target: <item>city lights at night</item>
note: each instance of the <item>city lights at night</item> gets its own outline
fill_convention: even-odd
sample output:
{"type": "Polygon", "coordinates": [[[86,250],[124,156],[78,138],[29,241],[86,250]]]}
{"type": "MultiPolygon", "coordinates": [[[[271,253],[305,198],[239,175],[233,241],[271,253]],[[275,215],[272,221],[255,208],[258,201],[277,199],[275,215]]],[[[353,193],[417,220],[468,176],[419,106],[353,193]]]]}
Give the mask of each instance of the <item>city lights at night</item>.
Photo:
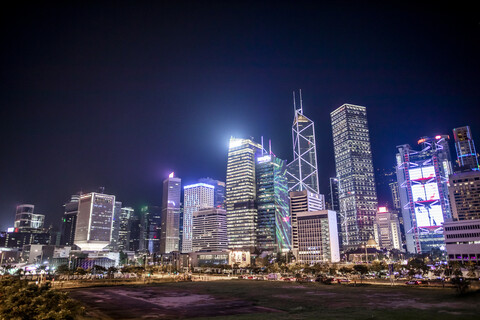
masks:
{"type": "Polygon", "coordinates": [[[181,319],[190,318],[235,319],[344,319],[476,318],[480,311],[480,164],[477,149],[480,138],[480,19],[474,3],[360,2],[263,1],[259,2],[153,1],[39,2],[11,2],[2,9],[0,183],[0,319],[181,319]]]}

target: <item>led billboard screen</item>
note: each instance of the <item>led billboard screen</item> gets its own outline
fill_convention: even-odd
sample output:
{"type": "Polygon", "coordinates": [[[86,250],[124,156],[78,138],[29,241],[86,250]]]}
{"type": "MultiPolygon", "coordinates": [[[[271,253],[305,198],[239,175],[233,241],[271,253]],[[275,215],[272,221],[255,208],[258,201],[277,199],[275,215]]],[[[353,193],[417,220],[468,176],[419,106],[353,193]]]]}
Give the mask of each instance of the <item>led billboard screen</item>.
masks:
{"type": "Polygon", "coordinates": [[[412,182],[412,196],[415,203],[415,215],[417,223],[417,227],[429,227],[440,226],[444,221],[443,214],[439,199],[439,191],[433,166],[427,166],[425,167],[415,168],[409,170],[410,178],[412,182]]]}

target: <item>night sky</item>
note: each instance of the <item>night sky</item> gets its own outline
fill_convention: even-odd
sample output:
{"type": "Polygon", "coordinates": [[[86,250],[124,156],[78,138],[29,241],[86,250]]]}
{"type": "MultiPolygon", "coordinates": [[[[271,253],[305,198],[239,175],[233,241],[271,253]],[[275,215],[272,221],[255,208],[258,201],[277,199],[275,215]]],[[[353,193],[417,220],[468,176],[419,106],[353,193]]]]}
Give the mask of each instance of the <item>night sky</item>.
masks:
{"type": "MultiPolygon", "coordinates": [[[[59,224],[63,211],[62,204],[78,191],[93,191],[102,186],[126,206],[161,205],[162,180],[173,170],[186,184],[206,176],[225,180],[228,140],[230,136],[272,139],[273,153],[282,158],[292,161],[291,125],[293,118],[292,91],[302,88],[304,112],[316,124],[318,161],[321,192],[327,193],[328,178],[335,174],[330,113],[344,102],[367,106],[374,164],[376,168],[388,169],[394,165],[396,145],[408,143],[414,145],[421,135],[452,134],[453,127],[470,125],[480,148],[480,14],[475,7],[422,6],[402,1],[395,4],[343,2],[320,5],[313,2],[180,2],[156,2],[45,1],[35,6],[17,1],[1,9],[0,128],[0,231],[13,225],[15,206],[21,203],[35,204],[36,212],[46,214],[47,224],[59,224]]],[[[381,202],[389,201],[384,191],[379,190],[381,202]]]]}

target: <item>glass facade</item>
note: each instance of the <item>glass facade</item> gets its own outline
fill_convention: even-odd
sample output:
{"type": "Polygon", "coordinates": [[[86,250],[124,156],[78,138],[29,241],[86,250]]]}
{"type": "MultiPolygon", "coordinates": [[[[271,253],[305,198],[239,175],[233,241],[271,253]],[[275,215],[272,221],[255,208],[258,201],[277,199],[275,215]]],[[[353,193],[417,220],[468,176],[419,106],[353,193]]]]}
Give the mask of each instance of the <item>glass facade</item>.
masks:
{"type": "Polygon", "coordinates": [[[288,187],[286,172],[286,161],[280,159],[272,155],[265,155],[257,158],[256,173],[258,218],[257,223],[257,246],[260,251],[287,252],[291,249],[291,220],[289,208],[288,187]]]}
{"type": "Polygon", "coordinates": [[[318,184],[317,161],[314,122],[304,115],[302,105],[299,109],[295,109],[295,115],[292,127],[293,151],[293,161],[288,164],[288,177],[289,191],[298,191],[307,190],[313,193],[319,193],[318,184]]]}
{"type": "Polygon", "coordinates": [[[172,173],[163,183],[162,211],[161,218],[161,230],[160,249],[160,253],[169,253],[175,251],[180,251],[180,216],[181,212],[180,208],[181,188],[181,178],[175,178],[172,173]]]}
{"type": "Polygon", "coordinates": [[[344,250],[355,248],[365,244],[374,232],[373,228],[377,207],[377,198],[367,119],[366,107],[361,106],[345,104],[331,113],[336,172],[336,176],[339,181],[339,208],[342,230],[342,238],[344,250]]]}
{"type": "Polygon", "coordinates": [[[262,150],[262,146],[249,139],[240,139],[232,137],[230,141],[227,166],[226,187],[227,228],[228,234],[229,248],[236,249],[255,250],[256,244],[257,210],[255,205],[256,197],[255,168],[255,160],[262,150]]]}
{"type": "Polygon", "coordinates": [[[415,150],[408,145],[398,146],[397,163],[397,179],[399,187],[400,199],[406,236],[407,252],[417,254],[429,252],[433,248],[444,247],[444,241],[442,224],[447,219],[452,217],[448,197],[448,177],[452,172],[449,148],[448,147],[448,135],[438,135],[434,137],[424,137],[419,140],[420,150],[415,150]]]}

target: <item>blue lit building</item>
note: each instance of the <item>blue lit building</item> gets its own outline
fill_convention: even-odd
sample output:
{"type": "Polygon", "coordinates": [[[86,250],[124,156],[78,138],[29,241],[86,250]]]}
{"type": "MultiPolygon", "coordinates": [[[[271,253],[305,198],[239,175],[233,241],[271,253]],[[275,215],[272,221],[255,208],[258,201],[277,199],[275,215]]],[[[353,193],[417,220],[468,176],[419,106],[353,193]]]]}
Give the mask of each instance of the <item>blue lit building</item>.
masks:
{"type": "Polygon", "coordinates": [[[257,247],[260,251],[283,252],[288,252],[291,248],[291,238],[292,232],[291,219],[289,210],[288,183],[286,169],[287,168],[286,161],[278,158],[272,154],[267,154],[256,158],[256,188],[257,196],[256,200],[257,208],[257,247]]]}

